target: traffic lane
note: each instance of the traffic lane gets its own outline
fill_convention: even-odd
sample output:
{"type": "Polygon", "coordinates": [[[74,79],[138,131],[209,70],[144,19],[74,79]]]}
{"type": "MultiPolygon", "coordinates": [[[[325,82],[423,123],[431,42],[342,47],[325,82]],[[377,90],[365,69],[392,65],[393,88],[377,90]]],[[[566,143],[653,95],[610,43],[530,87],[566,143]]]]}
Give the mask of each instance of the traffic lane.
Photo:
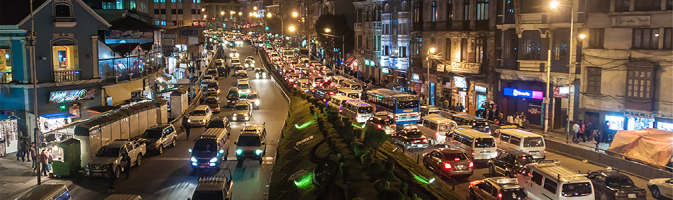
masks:
{"type": "MultiPolygon", "coordinates": [[[[474,174],[467,179],[462,180],[458,180],[442,177],[442,180],[451,185],[455,185],[455,191],[460,195],[466,199],[469,195],[469,181],[480,180],[495,176],[491,174],[490,175],[487,167],[483,165],[475,165],[474,174]]],[[[607,168],[587,162],[582,160],[578,160],[552,151],[547,151],[546,158],[560,161],[561,165],[571,170],[586,173],[588,169],[590,171],[603,170],[607,168]]],[[[411,149],[406,151],[405,154],[422,165],[422,154],[430,152],[435,149],[442,147],[444,145],[439,145],[431,148],[421,149],[411,149]]],[[[648,180],[627,174],[625,174],[631,178],[636,186],[643,189],[646,189],[647,193],[647,199],[653,199],[647,185],[648,180]]]]}

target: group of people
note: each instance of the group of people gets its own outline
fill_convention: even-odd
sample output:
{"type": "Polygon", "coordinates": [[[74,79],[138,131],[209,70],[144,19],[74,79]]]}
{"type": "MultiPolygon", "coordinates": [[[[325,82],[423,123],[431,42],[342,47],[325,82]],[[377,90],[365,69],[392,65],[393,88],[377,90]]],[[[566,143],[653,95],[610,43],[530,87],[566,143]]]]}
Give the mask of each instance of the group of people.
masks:
{"type": "MultiPolygon", "coordinates": [[[[572,130],[574,134],[573,137],[572,142],[579,143],[581,137],[583,143],[584,142],[590,141],[595,144],[597,149],[603,138],[605,132],[606,135],[610,128],[607,121],[604,126],[600,129],[592,124],[591,122],[587,122],[586,125],[582,119],[577,122],[571,122],[573,126],[572,130]]],[[[598,151],[598,149],[595,150],[598,151]]]]}

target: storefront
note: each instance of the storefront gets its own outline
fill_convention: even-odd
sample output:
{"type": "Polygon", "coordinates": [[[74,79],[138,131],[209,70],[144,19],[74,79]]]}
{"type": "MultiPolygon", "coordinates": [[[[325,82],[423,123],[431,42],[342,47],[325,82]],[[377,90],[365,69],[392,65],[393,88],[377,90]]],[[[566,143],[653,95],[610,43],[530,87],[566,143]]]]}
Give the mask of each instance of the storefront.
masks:
{"type": "Polygon", "coordinates": [[[545,92],[538,90],[531,90],[512,88],[503,88],[502,91],[503,98],[500,105],[501,111],[499,112],[503,112],[503,116],[514,116],[518,113],[522,113],[523,112],[530,124],[538,125],[542,125],[542,111],[543,113],[542,104],[542,100],[545,92]]]}
{"type": "Polygon", "coordinates": [[[474,89],[475,93],[473,94],[475,95],[474,97],[476,100],[476,110],[480,110],[485,109],[484,106],[485,105],[487,101],[488,89],[486,86],[474,85],[474,89]]]}
{"type": "Polygon", "coordinates": [[[18,149],[18,123],[17,125],[18,118],[14,116],[6,115],[0,115],[0,157],[4,157],[7,154],[16,152],[18,149]]]}
{"type": "Polygon", "coordinates": [[[626,130],[638,130],[643,129],[654,128],[654,124],[655,120],[653,116],[651,114],[647,113],[640,112],[634,111],[625,111],[624,114],[626,121],[626,130]]]}

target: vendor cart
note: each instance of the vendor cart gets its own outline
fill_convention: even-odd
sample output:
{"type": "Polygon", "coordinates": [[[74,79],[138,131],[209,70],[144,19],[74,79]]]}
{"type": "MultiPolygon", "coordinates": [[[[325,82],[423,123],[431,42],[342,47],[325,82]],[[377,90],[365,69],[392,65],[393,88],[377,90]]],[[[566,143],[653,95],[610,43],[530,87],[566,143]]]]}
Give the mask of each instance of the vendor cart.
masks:
{"type": "Polygon", "coordinates": [[[80,148],[80,141],[76,139],[71,138],[56,144],[52,147],[53,163],[53,167],[52,171],[55,176],[69,176],[76,173],[80,170],[80,155],[81,157],[80,148]]]}

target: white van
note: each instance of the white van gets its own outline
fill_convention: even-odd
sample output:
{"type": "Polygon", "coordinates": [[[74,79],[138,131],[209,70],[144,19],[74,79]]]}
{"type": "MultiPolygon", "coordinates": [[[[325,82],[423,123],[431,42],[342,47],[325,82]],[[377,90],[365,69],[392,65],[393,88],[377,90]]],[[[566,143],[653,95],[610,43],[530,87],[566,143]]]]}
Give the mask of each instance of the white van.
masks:
{"type": "Polygon", "coordinates": [[[334,95],[332,96],[331,96],[328,102],[328,106],[338,109],[340,114],[343,110],[343,105],[348,101],[353,101],[357,100],[346,96],[338,95],[334,95]]]}
{"type": "Polygon", "coordinates": [[[338,75],[331,77],[333,83],[336,84],[337,87],[341,87],[341,84],[345,81],[350,80],[352,80],[345,77],[338,75]]]}
{"type": "Polygon", "coordinates": [[[358,123],[366,123],[368,119],[370,119],[373,115],[373,107],[369,104],[363,101],[357,100],[353,101],[347,101],[343,106],[343,110],[342,114],[347,117],[354,120],[358,123]]]}
{"type": "Polygon", "coordinates": [[[546,157],[545,142],[544,138],[540,135],[526,131],[514,128],[504,128],[498,129],[499,134],[498,139],[498,147],[502,149],[511,150],[517,150],[525,152],[531,154],[534,159],[538,160],[542,160],[546,157]]]}
{"type": "Polygon", "coordinates": [[[472,129],[458,128],[451,134],[447,135],[447,143],[451,148],[460,149],[465,152],[471,155],[474,162],[487,162],[489,159],[497,156],[497,147],[496,143],[495,138],[489,135],[479,131],[472,129]]]}
{"type": "Polygon", "coordinates": [[[431,145],[443,144],[446,143],[446,136],[455,130],[457,126],[456,122],[452,120],[442,117],[438,115],[429,115],[422,117],[418,124],[418,128],[423,134],[427,138],[428,138],[431,145]]]}
{"type": "Polygon", "coordinates": [[[71,199],[71,195],[65,184],[41,184],[43,185],[38,185],[21,195],[15,200],[67,200],[71,199]]]}
{"type": "Polygon", "coordinates": [[[349,89],[341,88],[337,90],[337,94],[340,94],[344,96],[348,96],[348,97],[356,99],[360,99],[361,93],[357,91],[349,89]]]}
{"type": "Polygon", "coordinates": [[[544,160],[539,163],[531,163],[522,168],[517,175],[518,184],[523,187],[524,187],[531,199],[568,200],[594,200],[596,196],[594,195],[592,181],[585,177],[585,174],[580,174],[562,166],[557,162],[550,160],[544,160]]]}
{"type": "Polygon", "coordinates": [[[355,91],[362,92],[362,85],[361,85],[358,83],[351,80],[346,80],[348,81],[344,81],[339,85],[341,86],[340,88],[355,90],[355,91]]]}

